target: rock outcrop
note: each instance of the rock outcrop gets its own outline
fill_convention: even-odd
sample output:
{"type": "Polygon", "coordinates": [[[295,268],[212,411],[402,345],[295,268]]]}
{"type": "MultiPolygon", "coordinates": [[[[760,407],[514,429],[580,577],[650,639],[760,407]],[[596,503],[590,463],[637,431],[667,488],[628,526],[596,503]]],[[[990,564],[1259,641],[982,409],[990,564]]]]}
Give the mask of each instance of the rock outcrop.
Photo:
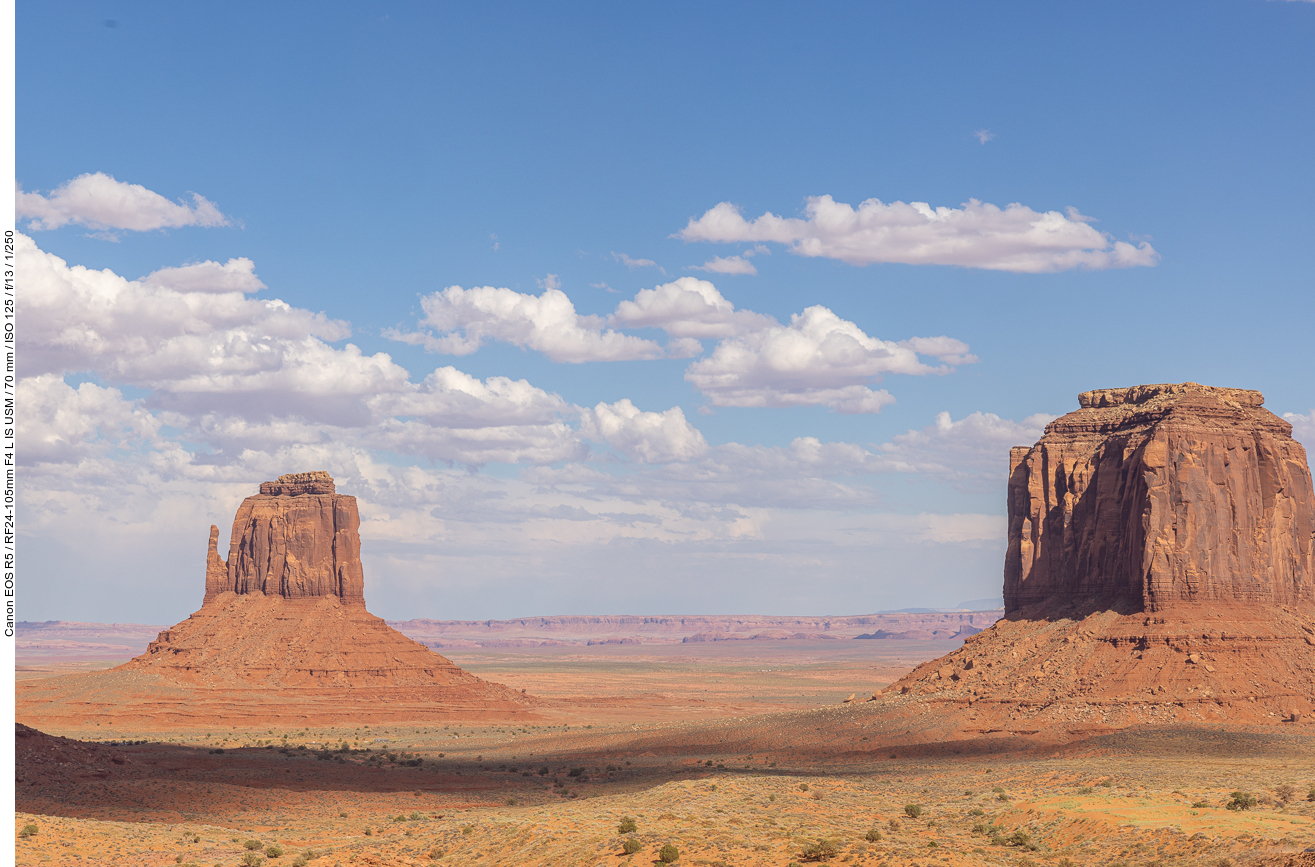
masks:
{"type": "Polygon", "coordinates": [[[1315,706],[1315,498],[1305,452],[1291,437],[1291,425],[1264,409],[1260,392],[1184,383],[1091,391],[1080,395],[1080,409],[1052,422],[1037,445],[1012,449],[1008,491],[1009,539],[1004,572],[1005,617],[942,658],[920,665],[884,692],[886,705],[937,721],[943,736],[990,734],[1074,735],[1104,728],[1166,723],[1310,723],[1315,706]]]}
{"type": "Polygon", "coordinates": [[[1267,410],[1260,392],[1183,383],[1090,391],[1079,395],[1080,409],[1052,422],[1037,445],[1011,449],[1008,496],[1009,538],[1004,585],[1007,615],[1034,604],[1088,600],[1127,611],[1163,611],[1177,606],[1209,603],[1289,605],[1315,601],[1315,499],[1305,451],[1291,436],[1291,425],[1267,410]]]}
{"type": "Polygon", "coordinates": [[[22,684],[17,693],[20,716],[30,722],[54,726],[147,722],[180,727],[213,725],[216,718],[232,724],[429,721],[533,718],[538,699],[473,676],[424,645],[402,635],[364,608],[356,500],[338,494],[327,472],[284,475],[244,501],[237,512],[227,562],[217,552],[218,528],[211,526],[203,606],[188,619],[160,633],[143,654],[112,670],[22,684]]]}
{"type": "Polygon", "coordinates": [[[359,518],[355,498],[337,494],[332,478],[324,471],[306,473],[283,475],[275,482],[262,483],[259,494],[243,500],[233,524],[227,561],[219,559],[217,550],[218,528],[212,525],[206,577],[205,603],[223,593],[276,595],[288,599],[334,596],[346,603],[363,605],[363,572],[360,559],[359,518]]]}

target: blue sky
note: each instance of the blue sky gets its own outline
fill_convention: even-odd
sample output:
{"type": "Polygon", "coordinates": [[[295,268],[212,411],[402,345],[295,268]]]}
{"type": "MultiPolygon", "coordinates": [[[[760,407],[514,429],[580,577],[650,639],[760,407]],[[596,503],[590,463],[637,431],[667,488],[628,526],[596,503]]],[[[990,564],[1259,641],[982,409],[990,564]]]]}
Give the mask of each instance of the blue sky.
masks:
{"type": "Polygon", "coordinates": [[[23,364],[29,403],[25,564],[43,579],[24,601],[23,618],[174,621],[198,605],[208,524],[227,530],[238,501],[272,474],[326,468],[361,501],[369,605],[387,617],[476,618],[587,612],[853,613],[995,596],[1001,579],[1005,456],[1089,388],[1183,380],[1261,389],[1308,444],[1315,440],[1311,217],[1315,3],[1261,1],[1187,4],[752,4],[572,5],[28,3],[18,7],[17,180],[34,284],[23,364]],[[640,302],[666,300],[714,299],[697,322],[640,302]],[[814,355],[782,368],[803,341],[814,355]],[[910,203],[948,210],[926,220],[910,203]]]}

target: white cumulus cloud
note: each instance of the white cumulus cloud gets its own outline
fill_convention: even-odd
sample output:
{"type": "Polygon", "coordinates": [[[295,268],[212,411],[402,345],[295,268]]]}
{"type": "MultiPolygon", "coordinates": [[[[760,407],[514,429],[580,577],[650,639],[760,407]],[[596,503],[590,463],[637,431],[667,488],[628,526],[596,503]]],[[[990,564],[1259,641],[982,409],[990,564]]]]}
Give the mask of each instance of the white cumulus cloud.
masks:
{"type": "Polygon", "coordinates": [[[681,277],[674,281],[639,291],[633,300],[620,302],[608,322],[614,326],[633,328],[658,327],[677,338],[723,338],[776,325],[774,318],[746,310],[736,310],[732,302],[724,298],[711,282],[691,277],[681,277]]]}
{"type": "Polygon", "coordinates": [[[932,425],[896,436],[879,446],[877,451],[883,467],[889,471],[910,472],[946,476],[956,480],[1001,480],[1006,478],[1010,447],[1023,445],[1030,446],[1042,437],[1045,426],[1058,416],[1043,413],[1033,414],[1020,421],[1009,420],[992,413],[974,412],[957,421],[947,412],[940,412],[932,425]]]}
{"type": "Polygon", "coordinates": [[[16,211],[18,217],[28,219],[30,228],[40,230],[55,229],[71,223],[99,230],[121,230],[142,231],[189,226],[224,226],[230,223],[215,204],[198,194],[192,193],[192,204],[171,201],[139,184],[124,183],[102,172],[81,175],[61,185],[47,195],[17,190],[16,211]]]}
{"type": "Polygon", "coordinates": [[[948,372],[949,367],[932,368],[918,359],[918,349],[866,335],[855,323],[843,319],[819,304],[792,316],[789,326],[776,324],[722,340],[708,357],[689,365],[685,377],[716,406],[780,407],[822,404],[842,413],[874,413],[895,400],[887,391],[868,387],[887,372],[917,375],[948,372]]]}
{"type": "Polygon", "coordinates": [[[1310,452],[1315,451],[1315,408],[1306,414],[1291,413],[1284,413],[1283,418],[1293,425],[1292,437],[1300,442],[1310,452]]]}
{"type": "Polygon", "coordinates": [[[796,255],[837,259],[857,266],[877,263],[936,264],[1030,273],[1155,265],[1159,255],[1146,241],[1134,246],[1094,229],[1077,210],[1038,212],[1017,202],[1003,208],[973,199],[957,209],[912,202],[884,203],[876,198],[861,202],[857,209],[826,196],[808,198],[805,218],[784,218],[769,212],[747,221],[733,204],[724,201],[690,222],[677,236],[685,240],[728,243],[769,242],[786,245],[796,255]]]}
{"type": "Polygon", "coordinates": [[[702,434],[687,421],[680,407],[674,407],[661,413],[640,411],[628,398],[612,404],[602,402],[582,414],[582,430],[587,436],[606,443],[629,458],[649,464],[657,464],[688,460],[700,457],[708,451],[708,445],[702,434]]]}
{"type": "Polygon", "coordinates": [[[652,341],[606,329],[600,317],[579,315],[567,294],[551,286],[538,296],[488,286],[468,289],[452,286],[422,298],[421,303],[425,315],[419,324],[423,331],[406,333],[393,329],[384,333],[390,338],[423,347],[430,351],[456,355],[469,355],[487,341],[499,341],[540,351],[554,361],[568,362],[607,361],[659,358],[663,356],[663,349],[652,341]]]}
{"type": "Polygon", "coordinates": [[[209,260],[177,267],[158,269],[141,280],[145,284],[165,287],[180,292],[250,293],[268,288],[255,274],[254,263],[249,258],[241,257],[230,259],[223,265],[209,260]]]}

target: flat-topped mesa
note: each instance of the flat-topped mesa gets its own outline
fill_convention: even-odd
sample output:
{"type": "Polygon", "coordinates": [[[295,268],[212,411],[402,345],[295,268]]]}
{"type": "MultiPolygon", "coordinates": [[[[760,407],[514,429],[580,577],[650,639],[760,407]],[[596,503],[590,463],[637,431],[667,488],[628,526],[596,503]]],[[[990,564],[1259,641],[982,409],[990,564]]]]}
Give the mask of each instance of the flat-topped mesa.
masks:
{"type": "Polygon", "coordinates": [[[1078,396],[1081,408],[1052,422],[1036,446],[1011,448],[1008,500],[1009,540],[1004,573],[1004,592],[1007,615],[1037,603],[1078,604],[1096,601],[1151,612],[1200,603],[1293,604],[1315,602],[1315,497],[1305,451],[1291,436],[1291,425],[1264,408],[1261,392],[1182,383],[1089,391],[1078,396]]]}
{"type": "Polygon", "coordinates": [[[355,497],[336,494],[334,482],[326,471],[281,475],[277,481],[263,483],[257,495],[246,498],[237,511],[232,530],[228,560],[220,559],[217,551],[218,529],[212,525],[207,563],[205,603],[225,592],[240,594],[258,593],[290,599],[335,596],[345,603],[363,604],[363,573],[360,559],[359,518],[355,497]]]}

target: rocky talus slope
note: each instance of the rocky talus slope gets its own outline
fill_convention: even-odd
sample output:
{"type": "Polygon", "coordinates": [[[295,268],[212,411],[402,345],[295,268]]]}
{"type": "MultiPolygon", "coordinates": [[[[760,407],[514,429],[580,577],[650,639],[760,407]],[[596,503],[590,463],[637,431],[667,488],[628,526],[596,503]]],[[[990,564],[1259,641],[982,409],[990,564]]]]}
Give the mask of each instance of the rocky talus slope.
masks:
{"type": "Polygon", "coordinates": [[[326,472],[291,475],[261,486],[262,494],[248,498],[239,509],[227,563],[216,556],[216,529],[211,529],[204,605],[184,622],[160,633],[144,654],[110,671],[25,682],[18,687],[18,718],[41,726],[152,720],[174,726],[270,722],[377,721],[525,718],[531,716],[538,700],[466,673],[444,657],[401,634],[367,611],[361,593],[358,523],[354,498],[337,495],[326,472]]]}
{"type": "Polygon", "coordinates": [[[1052,422],[1036,446],[1012,449],[1009,488],[1010,535],[1005,567],[1006,617],[943,658],[919,666],[885,691],[880,700],[911,714],[940,714],[944,733],[1044,732],[1062,734],[1141,724],[1199,722],[1310,724],[1315,702],[1315,579],[1312,562],[1315,503],[1305,452],[1290,436],[1291,426],[1264,409],[1260,392],[1187,383],[1091,391],[1080,396],[1081,409],[1052,422]]]}

